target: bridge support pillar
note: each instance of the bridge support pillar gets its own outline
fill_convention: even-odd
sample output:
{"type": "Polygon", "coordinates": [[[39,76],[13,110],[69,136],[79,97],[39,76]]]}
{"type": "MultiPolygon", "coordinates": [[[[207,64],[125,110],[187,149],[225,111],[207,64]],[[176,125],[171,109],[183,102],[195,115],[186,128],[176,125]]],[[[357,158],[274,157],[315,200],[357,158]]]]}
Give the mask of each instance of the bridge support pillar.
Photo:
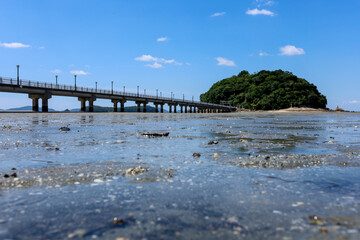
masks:
{"type": "Polygon", "coordinates": [[[145,101],[143,104],[143,112],[147,112],[146,106],[147,108],[147,103],[145,101]]]}
{"type": "Polygon", "coordinates": [[[183,105],[180,105],[180,113],[183,113],[183,105]]]}
{"type": "Polygon", "coordinates": [[[184,108],[184,112],[187,113],[188,111],[188,106],[185,105],[184,108]]]}
{"type": "Polygon", "coordinates": [[[79,97],[78,99],[81,103],[81,107],[80,111],[82,112],[86,112],[86,103],[87,99],[82,97],[79,97]]]}
{"type": "Polygon", "coordinates": [[[89,112],[94,112],[94,103],[93,105],[94,101],[95,100],[91,99],[89,101],[89,112]]]}
{"type": "Polygon", "coordinates": [[[39,111],[39,98],[32,98],[32,111],[37,112],[39,111]]]}
{"type": "Polygon", "coordinates": [[[141,102],[136,102],[137,106],[137,112],[141,112],[141,102]]]}
{"type": "Polygon", "coordinates": [[[48,99],[52,98],[51,97],[51,95],[47,94],[29,94],[29,98],[33,99],[32,100],[32,105],[33,103],[32,109],[33,111],[38,112],[39,110],[39,100],[41,97],[42,101],[42,112],[48,112],[48,99]]]}
{"type": "Polygon", "coordinates": [[[123,112],[125,111],[125,106],[124,105],[126,101],[127,100],[122,100],[120,103],[120,111],[123,112]]]}
{"type": "Polygon", "coordinates": [[[172,113],[172,105],[169,104],[169,113],[172,113]]]}
{"type": "Polygon", "coordinates": [[[177,106],[178,105],[173,105],[174,107],[174,113],[177,113],[177,108],[176,110],[177,106]]]}
{"type": "Polygon", "coordinates": [[[111,102],[112,102],[114,107],[113,108],[113,112],[117,112],[118,110],[118,104],[119,100],[112,99],[111,102]]]}
{"type": "Polygon", "coordinates": [[[158,104],[154,104],[155,108],[155,112],[158,113],[159,112],[158,109],[158,104]]]}
{"type": "Polygon", "coordinates": [[[163,113],[163,108],[164,104],[160,104],[160,112],[163,113]]]}

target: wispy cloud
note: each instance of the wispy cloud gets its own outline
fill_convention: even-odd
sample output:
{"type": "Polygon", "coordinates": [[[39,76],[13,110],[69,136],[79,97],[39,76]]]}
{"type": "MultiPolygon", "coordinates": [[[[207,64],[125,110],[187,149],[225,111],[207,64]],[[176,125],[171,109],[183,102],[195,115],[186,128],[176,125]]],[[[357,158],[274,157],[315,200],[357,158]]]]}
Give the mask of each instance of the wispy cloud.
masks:
{"type": "Polygon", "coordinates": [[[271,56],[271,55],[265,52],[262,52],[262,50],[259,54],[259,56],[271,56]]]}
{"type": "Polygon", "coordinates": [[[53,70],[51,72],[55,74],[60,74],[62,71],[58,69],[53,70]]]}
{"type": "Polygon", "coordinates": [[[138,57],[135,58],[136,61],[147,61],[145,62],[153,61],[157,61],[157,58],[154,57],[150,55],[145,55],[143,54],[142,56],[138,57]]]}
{"type": "Polygon", "coordinates": [[[139,57],[134,58],[135,61],[152,62],[153,62],[153,64],[149,64],[145,65],[146,67],[159,68],[163,67],[162,63],[163,64],[172,64],[180,66],[184,64],[183,63],[175,61],[174,59],[166,59],[162,58],[154,57],[153,56],[144,54],[145,55],[143,55],[139,57]]]}
{"type": "Polygon", "coordinates": [[[89,73],[82,70],[73,70],[69,72],[72,74],[75,75],[88,75],[89,73]]]}
{"type": "Polygon", "coordinates": [[[20,48],[28,48],[32,46],[21,43],[16,42],[8,43],[1,43],[0,41],[0,45],[1,47],[10,48],[15,48],[13,49],[20,48]]]}
{"type": "Polygon", "coordinates": [[[85,65],[86,68],[91,68],[91,66],[89,65],[85,65]]]}
{"type": "Polygon", "coordinates": [[[154,64],[146,64],[145,67],[156,68],[154,69],[161,68],[163,67],[163,65],[156,62],[152,63],[154,64]]]}
{"type": "Polygon", "coordinates": [[[300,55],[304,55],[305,53],[304,49],[302,48],[298,48],[292,45],[288,45],[280,48],[280,52],[279,55],[288,56],[300,55]]]}
{"type": "Polygon", "coordinates": [[[40,47],[37,48],[41,50],[45,49],[45,47],[44,46],[40,46],[40,47]]]}
{"type": "Polygon", "coordinates": [[[348,102],[351,104],[360,104],[360,100],[353,100],[348,102]]]}
{"type": "Polygon", "coordinates": [[[218,61],[217,65],[222,66],[236,66],[235,62],[231,60],[221,57],[217,57],[216,60],[218,61]]]}
{"type": "Polygon", "coordinates": [[[159,37],[161,38],[157,38],[157,42],[164,42],[169,40],[169,38],[165,37],[159,37]]]}
{"type": "Polygon", "coordinates": [[[246,12],[247,15],[253,15],[253,16],[257,15],[261,15],[274,16],[275,14],[271,11],[265,9],[261,9],[261,10],[257,8],[253,9],[248,9],[246,12]]]}
{"type": "Polygon", "coordinates": [[[212,13],[211,17],[217,17],[222,16],[226,14],[226,12],[217,12],[213,14],[212,13]]]}
{"type": "Polygon", "coordinates": [[[258,7],[267,6],[271,6],[275,4],[275,1],[269,0],[256,0],[256,3],[258,7]]]}

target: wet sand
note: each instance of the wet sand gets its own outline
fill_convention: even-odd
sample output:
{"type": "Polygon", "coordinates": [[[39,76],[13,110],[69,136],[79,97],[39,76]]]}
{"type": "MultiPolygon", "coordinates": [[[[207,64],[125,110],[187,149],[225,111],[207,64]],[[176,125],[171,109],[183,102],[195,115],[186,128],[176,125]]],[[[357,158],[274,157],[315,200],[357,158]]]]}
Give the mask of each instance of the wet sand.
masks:
{"type": "Polygon", "coordinates": [[[0,238],[9,239],[215,239],[223,238],[230,239],[320,239],[358,239],[360,235],[360,167],[360,115],[341,113],[257,113],[203,114],[68,113],[64,114],[41,113],[37,114],[1,114],[0,151],[0,238]],[[141,134],[145,132],[170,133],[164,137],[149,137],[141,134]],[[70,131],[60,131],[60,127],[69,127],[70,131]]]}

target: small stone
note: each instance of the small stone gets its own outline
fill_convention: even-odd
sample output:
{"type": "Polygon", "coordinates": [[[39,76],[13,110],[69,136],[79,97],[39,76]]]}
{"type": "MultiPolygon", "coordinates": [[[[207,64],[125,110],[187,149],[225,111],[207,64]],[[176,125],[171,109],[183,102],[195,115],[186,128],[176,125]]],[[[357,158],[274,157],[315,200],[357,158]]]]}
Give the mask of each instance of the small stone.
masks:
{"type": "Polygon", "coordinates": [[[3,178],[4,177],[5,178],[9,178],[10,176],[8,174],[4,174],[3,178]]]}
{"type": "Polygon", "coordinates": [[[226,130],[225,133],[231,133],[231,131],[230,130],[226,130]]]}
{"type": "Polygon", "coordinates": [[[193,153],[193,157],[196,158],[198,158],[202,155],[199,153],[193,153]]]}
{"type": "Polygon", "coordinates": [[[11,170],[16,170],[16,168],[12,168],[11,170]]]}
{"type": "Polygon", "coordinates": [[[68,127],[60,127],[59,130],[62,131],[70,131],[70,128],[68,127]]]}
{"type": "Polygon", "coordinates": [[[214,153],[213,157],[219,157],[221,155],[218,153],[214,153]]]}
{"type": "Polygon", "coordinates": [[[218,141],[214,140],[212,141],[211,141],[207,144],[209,145],[213,145],[218,144],[218,141]]]}
{"type": "Polygon", "coordinates": [[[327,228],[323,227],[320,229],[320,232],[323,234],[329,233],[328,232],[327,228]]]}
{"type": "Polygon", "coordinates": [[[94,182],[97,183],[102,183],[104,181],[101,179],[95,179],[94,182]]]}
{"type": "Polygon", "coordinates": [[[17,173],[14,173],[9,176],[12,176],[10,177],[17,178],[17,173]]]}
{"type": "Polygon", "coordinates": [[[328,141],[329,144],[334,144],[334,141],[328,141]]]}
{"type": "Polygon", "coordinates": [[[113,224],[116,225],[120,226],[125,224],[125,220],[123,219],[119,219],[115,217],[113,220],[113,224]]]}

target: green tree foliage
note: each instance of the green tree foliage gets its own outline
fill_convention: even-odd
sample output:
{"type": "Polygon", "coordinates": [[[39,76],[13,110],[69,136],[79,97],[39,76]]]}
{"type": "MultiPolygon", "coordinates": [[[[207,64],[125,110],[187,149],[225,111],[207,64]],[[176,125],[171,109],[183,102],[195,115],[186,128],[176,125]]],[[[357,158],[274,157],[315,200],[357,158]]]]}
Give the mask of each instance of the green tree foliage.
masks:
{"type": "Polygon", "coordinates": [[[316,86],[303,79],[296,76],[289,72],[280,70],[272,71],[266,71],[264,70],[257,73],[251,74],[247,71],[243,71],[238,74],[215,83],[208,91],[200,96],[201,102],[206,102],[220,104],[222,100],[227,101],[232,101],[233,106],[245,107],[243,108],[258,110],[267,110],[289,108],[287,107],[307,106],[317,108],[325,108],[327,103],[326,97],[319,92],[316,86]]]}

